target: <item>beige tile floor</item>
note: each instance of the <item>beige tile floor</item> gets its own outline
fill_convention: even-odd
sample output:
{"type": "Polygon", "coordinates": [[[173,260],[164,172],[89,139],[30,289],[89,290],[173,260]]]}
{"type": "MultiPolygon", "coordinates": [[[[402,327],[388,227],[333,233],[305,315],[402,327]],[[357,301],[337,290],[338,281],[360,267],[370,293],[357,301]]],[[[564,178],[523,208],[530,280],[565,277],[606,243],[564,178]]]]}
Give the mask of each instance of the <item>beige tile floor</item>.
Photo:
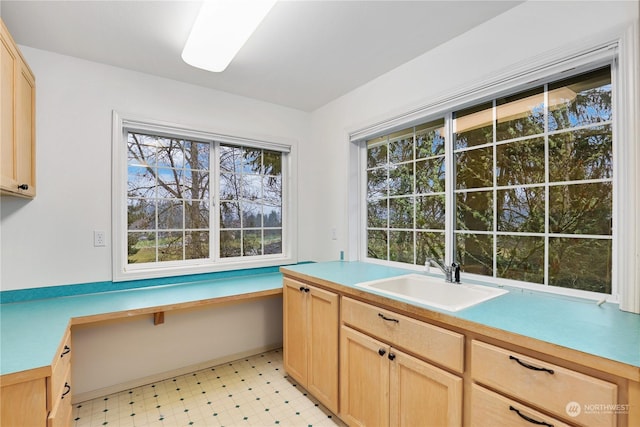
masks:
{"type": "Polygon", "coordinates": [[[157,427],[200,426],[345,426],[340,421],[284,373],[281,350],[275,350],[181,376],[73,405],[73,427],[157,427]]]}

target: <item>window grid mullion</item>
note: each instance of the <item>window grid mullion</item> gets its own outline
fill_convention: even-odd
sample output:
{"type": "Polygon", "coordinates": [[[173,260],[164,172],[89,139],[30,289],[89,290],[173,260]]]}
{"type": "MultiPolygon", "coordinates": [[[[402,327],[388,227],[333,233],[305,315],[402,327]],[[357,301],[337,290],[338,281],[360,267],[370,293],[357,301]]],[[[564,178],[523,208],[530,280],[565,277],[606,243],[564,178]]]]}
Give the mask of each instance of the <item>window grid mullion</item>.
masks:
{"type": "Polygon", "coordinates": [[[492,221],[493,236],[492,243],[493,250],[492,259],[492,270],[493,272],[492,277],[498,277],[497,262],[498,245],[497,238],[497,218],[498,214],[497,203],[497,145],[496,146],[497,138],[497,103],[496,99],[493,99],[492,104],[492,133],[493,137],[492,150],[492,180],[493,184],[492,193],[492,212],[493,210],[492,221]]]}
{"type": "Polygon", "coordinates": [[[545,193],[544,227],[544,248],[543,271],[543,285],[549,286],[550,282],[549,271],[549,194],[549,124],[548,126],[549,118],[549,103],[548,84],[544,84],[544,111],[543,115],[544,119],[544,151],[545,173],[545,179],[544,183],[545,193]]]}

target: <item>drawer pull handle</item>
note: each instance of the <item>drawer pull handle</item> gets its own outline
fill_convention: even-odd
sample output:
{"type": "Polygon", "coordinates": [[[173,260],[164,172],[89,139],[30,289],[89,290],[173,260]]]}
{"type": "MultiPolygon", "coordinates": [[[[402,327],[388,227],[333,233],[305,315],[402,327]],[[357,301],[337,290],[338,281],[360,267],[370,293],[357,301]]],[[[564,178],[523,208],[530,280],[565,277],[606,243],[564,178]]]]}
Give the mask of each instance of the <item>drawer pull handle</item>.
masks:
{"type": "Polygon", "coordinates": [[[66,344],[63,350],[63,351],[60,356],[61,358],[63,357],[71,351],[71,348],[68,346],[66,344]]]}
{"type": "Polygon", "coordinates": [[[512,406],[509,406],[509,410],[514,411],[519,416],[523,419],[531,423],[538,425],[542,425],[548,427],[554,427],[553,425],[543,421],[539,421],[529,417],[523,414],[517,409],[512,406]]]}
{"type": "Polygon", "coordinates": [[[20,184],[19,186],[18,184],[18,189],[23,190],[25,191],[29,189],[29,185],[27,184],[20,184]]]}
{"type": "Polygon", "coordinates": [[[62,399],[64,399],[65,396],[70,393],[71,389],[71,387],[66,381],[64,388],[66,390],[62,393],[61,398],[62,399]]]}
{"type": "Polygon", "coordinates": [[[378,316],[383,319],[383,320],[388,321],[399,323],[399,320],[397,319],[386,317],[381,313],[378,313],[378,316]]]}
{"type": "Polygon", "coordinates": [[[526,363],[521,361],[517,357],[510,355],[509,358],[510,360],[514,360],[519,364],[525,368],[537,371],[543,371],[548,372],[548,373],[553,375],[554,371],[551,369],[546,368],[542,367],[537,367],[526,363]]]}
{"type": "Polygon", "coordinates": [[[384,355],[386,352],[386,350],[382,348],[381,347],[378,351],[378,353],[380,356],[384,356],[384,355]]]}

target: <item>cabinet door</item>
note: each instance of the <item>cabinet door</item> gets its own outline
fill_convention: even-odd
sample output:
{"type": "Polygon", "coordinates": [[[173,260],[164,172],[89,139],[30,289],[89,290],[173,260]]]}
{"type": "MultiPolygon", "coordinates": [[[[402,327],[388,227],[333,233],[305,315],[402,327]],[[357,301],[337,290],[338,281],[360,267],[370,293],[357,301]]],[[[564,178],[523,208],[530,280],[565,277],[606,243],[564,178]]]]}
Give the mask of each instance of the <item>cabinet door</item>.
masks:
{"type": "Polygon", "coordinates": [[[341,418],[351,426],[366,426],[385,427],[389,425],[389,361],[388,357],[389,347],[385,344],[342,325],[341,332],[340,387],[340,404],[341,418]]]}
{"type": "Polygon", "coordinates": [[[283,352],[284,366],[285,370],[292,378],[306,387],[307,379],[307,340],[306,301],[304,289],[304,284],[285,278],[283,282],[283,352]]]}
{"type": "Polygon", "coordinates": [[[338,376],[339,356],[338,352],[339,334],[339,298],[337,294],[308,286],[309,292],[305,292],[307,301],[308,340],[307,347],[307,389],[332,412],[337,413],[338,409],[338,376]]]}
{"type": "Polygon", "coordinates": [[[5,386],[2,386],[0,393],[2,397],[0,400],[0,425],[5,426],[36,427],[42,427],[46,425],[47,421],[47,390],[45,377],[33,380],[5,386]]]}
{"type": "Polygon", "coordinates": [[[426,425],[434,427],[445,426],[462,426],[462,386],[463,382],[461,378],[418,359],[391,348],[390,379],[390,426],[404,426],[408,427],[426,425]]]}
{"type": "Polygon", "coordinates": [[[17,182],[21,189],[18,190],[21,195],[30,196],[35,196],[35,81],[24,63],[20,60],[16,83],[16,90],[15,109],[16,117],[15,122],[16,172],[17,182]]]}
{"type": "Polygon", "coordinates": [[[11,42],[7,37],[4,30],[4,24],[2,24],[0,42],[0,115],[1,119],[0,134],[0,169],[1,173],[0,184],[3,188],[17,188],[17,180],[15,167],[14,108],[14,87],[16,63],[18,60],[17,52],[13,49],[11,42]]]}

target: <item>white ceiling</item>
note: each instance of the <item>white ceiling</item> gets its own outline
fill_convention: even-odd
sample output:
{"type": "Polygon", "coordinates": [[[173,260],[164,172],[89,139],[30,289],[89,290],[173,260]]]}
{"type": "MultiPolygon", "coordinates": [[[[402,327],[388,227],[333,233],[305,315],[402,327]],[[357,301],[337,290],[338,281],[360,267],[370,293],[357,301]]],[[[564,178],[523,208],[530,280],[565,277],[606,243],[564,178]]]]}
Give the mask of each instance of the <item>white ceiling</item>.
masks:
{"type": "Polygon", "coordinates": [[[311,111],[486,21],[523,1],[425,1],[322,1],[280,0],[226,70],[221,73],[211,73],[186,65],[181,59],[181,52],[200,5],[200,1],[77,1],[45,1],[3,0],[0,6],[2,18],[18,44],[86,59],[254,98],[306,111],[311,111]]]}

